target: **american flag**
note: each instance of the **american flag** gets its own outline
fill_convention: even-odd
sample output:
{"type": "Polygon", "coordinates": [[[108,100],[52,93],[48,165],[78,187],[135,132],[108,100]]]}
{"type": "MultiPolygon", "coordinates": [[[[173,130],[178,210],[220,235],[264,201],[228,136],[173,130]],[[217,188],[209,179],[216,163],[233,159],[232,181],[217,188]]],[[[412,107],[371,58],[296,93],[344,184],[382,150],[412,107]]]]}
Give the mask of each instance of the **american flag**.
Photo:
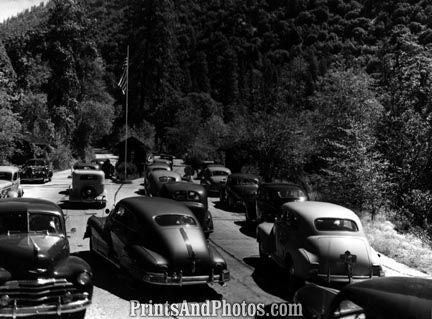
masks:
{"type": "Polygon", "coordinates": [[[126,57],[123,66],[123,72],[121,77],[118,83],[118,85],[121,89],[123,94],[127,94],[126,93],[128,86],[128,57],[126,57]]]}

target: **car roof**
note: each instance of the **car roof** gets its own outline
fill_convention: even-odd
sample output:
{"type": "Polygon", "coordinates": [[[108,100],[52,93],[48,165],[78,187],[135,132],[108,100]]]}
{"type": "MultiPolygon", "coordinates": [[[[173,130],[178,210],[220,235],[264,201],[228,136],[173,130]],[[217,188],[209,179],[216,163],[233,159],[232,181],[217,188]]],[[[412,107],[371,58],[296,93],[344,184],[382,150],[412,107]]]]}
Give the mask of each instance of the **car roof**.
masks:
{"type": "Polygon", "coordinates": [[[103,171],[94,169],[75,169],[73,172],[74,175],[98,175],[103,176],[105,175],[103,171]]]}
{"type": "Polygon", "coordinates": [[[210,171],[222,171],[220,170],[224,171],[231,172],[230,169],[222,165],[217,165],[213,166],[208,166],[206,169],[210,171]]]}
{"type": "Polygon", "coordinates": [[[45,212],[49,212],[57,214],[62,215],[62,211],[60,207],[56,204],[50,201],[42,199],[34,198],[9,198],[5,199],[0,199],[0,214],[6,212],[15,212],[30,211],[45,212]]]}
{"type": "Polygon", "coordinates": [[[158,167],[163,168],[170,168],[170,165],[166,163],[162,162],[156,162],[152,164],[147,166],[149,168],[154,168],[158,167]]]}
{"type": "Polygon", "coordinates": [[[286,207],[294,211],[301,216],[306,220],[313,222],[317,218],[348,218],[353,220],[361,224],[359,218],[354,212],[349,209],[342,206],[326,202],[312,201],[299,201],[297,202],[289,202],[282,205],[282,208],[286,207]]]}
{"type": "Polygon", "coordinates": [[[418,277],[382,277],[351,284],[343,288],[336,298],[335,302],[348,298],[360,306],[364,308],[368,307],[373,310],[382,309],[382,313],[391,318],[429,318],[432,311],[432,280],[418,277]]]}
{"type": "Polygon", "coordinates": [[[157,197],[152,197],[136,196],[134,197],[124,198],[118,203],[126,207],[133,212],[140,218],[148,221],[156,216],[170,214],[181,214],[194,217],[194,215],[185,205],[180,202],[165,198],[157,197]]]}
{"type": "Polygon", "coordinates": [[[303,189],[300,185],[293,183],[287,182],[285,183],[266,183],[260,184],[260,187],[270,189],[275,189],[277,190],[287,188],[294,188],[292,187],[300,188],[302,191],[303,189]]]}
{"type": "Polygon", "coordinates": [[[183,182],[166,183],[163,187],[167,189],[170,192],[178,191],[179,190],[183,190],[194,191],[202,193],[206,191],[205,187],[201,186],[203,185],[187,182],[181,181],[183,182]]]}
{"type": "Polygon", "coordinates": [[[20,170],[19,169],[19,168],[14,166],[0,166],[0,171],[3,172],[8,172],[13,173],[20,170]]]}
{"type": "Polygon", "coordinates": [[[163,177],[163,176],[174,177],[181,179],[181,176],[177,173],[173,171],[163,170],[155,170],[157,171],[152,171],[151,170],[150,175],[152,175],[156,178],[163,177]]]}
{"type": "Polygon", "coordinates": [[[254,179],[258,180],[258,177],[252,174],[240,173],[233,173],[229,175],[232,177],[239,177],[243,178],[254,179]]]}

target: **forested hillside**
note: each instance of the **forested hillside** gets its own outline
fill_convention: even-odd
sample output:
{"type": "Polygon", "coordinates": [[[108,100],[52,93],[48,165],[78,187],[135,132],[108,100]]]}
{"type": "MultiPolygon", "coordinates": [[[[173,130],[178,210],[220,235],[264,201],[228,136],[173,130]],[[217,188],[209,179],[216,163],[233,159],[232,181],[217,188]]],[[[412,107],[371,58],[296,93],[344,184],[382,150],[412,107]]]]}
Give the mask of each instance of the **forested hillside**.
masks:
{"type": "Polygon", "coordinates": [[[431,104],[432,60],[430,44],[432,40],[432,1],[270,0],[110,0],[66,1],[54,0],[0,26],[4,48],[0,48],[2,66],[0,103],[1,121],[9,124],[0,127],[0,141],[3,160],[12,160],[19,150],[20,141],[28,135],[37,136],[55,147],[52,158],[59,167],[73,157],[85,157],[93,145],[110,146],[119,140],[124,130],[124,97],[117,86],[128,46],[130,50],[129,97],[129,124],[131,132],[156,149],[191,158],[219,158],[234,170],[256,172],[266,180],[287,179],[302,183],[319,198],[344,204],[361,211],[390,212],[401,228],[417,227],[430,231],[432,199],[431,104]]]}

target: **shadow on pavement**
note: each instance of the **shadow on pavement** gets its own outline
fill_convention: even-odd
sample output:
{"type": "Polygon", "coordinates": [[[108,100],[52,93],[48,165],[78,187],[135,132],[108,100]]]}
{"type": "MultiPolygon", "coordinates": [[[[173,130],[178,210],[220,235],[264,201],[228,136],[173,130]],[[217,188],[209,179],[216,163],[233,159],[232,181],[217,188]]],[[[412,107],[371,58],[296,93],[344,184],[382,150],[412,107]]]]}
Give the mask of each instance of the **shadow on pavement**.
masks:
{"type": "Polygon", "coordinates": [[[254,272],[252,274],[252,278],[260,288],[268,293],[279,297],[284,300],[291,301],[295,293],[300,287],[304,285],[304,282],[296,279],[290,280],[286,272],[275,264],[271,260],[264,262],[258,257],[247,257],[243,259],[243,261],[254,268],[254,272]]]}
{"type": "Polygon", "coordinates": [[[240,226],[239,231],[245,235],[249,237],[256,238],[256,225],[246,221],[235,221],[234,224],[237,224],[235,225],[240,226]]]}
{"type": "Polygon", "coordinates": [[[97,210],[106,208],[105,207],[105,206],[102,207],[100,203],[82,203],[76,202],[62,201],[59,205],[63,210],[67,209],[72,210],[93,210],[97,209],[97,210]]]}
{"type": "Polygon", "coordinates": [[[207,285],[176,287],[166,287],[154,286],[138,282],[125,272],[116,268],[98,256],[94,256],[88,251],[81,251],[73,254],[87,261],[91,267],[93,272],[93,282],[95,286],[107,291],[125,300],[137,300],[141,303],[180,303],[184,301],[191,302],[202,302],[206,300],[220,300],[223,296],[207,285]]]}

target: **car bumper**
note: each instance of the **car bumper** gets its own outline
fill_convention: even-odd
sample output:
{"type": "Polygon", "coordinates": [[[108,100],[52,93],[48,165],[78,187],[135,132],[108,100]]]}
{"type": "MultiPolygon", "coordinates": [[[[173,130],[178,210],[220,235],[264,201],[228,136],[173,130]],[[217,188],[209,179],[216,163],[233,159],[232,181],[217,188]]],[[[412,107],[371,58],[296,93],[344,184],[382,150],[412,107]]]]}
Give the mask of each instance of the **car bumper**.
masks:
{"type": "Polygon", "coordinates": [[[65,304],[59,296],[57,304],[45,304],[37,306],[32,306],[20,307],[15,304],[11,306],[4,307],[0,307],[0,318],[19,318],[33,316],[40,316],[55,315],[59,316],[62,314],[68,314],[78,312],[86,309],[91,303],[90,297],[88,293],[83,293],[78,296],[74,294],[74,297],[80,299],[65,304]]]}
{"type": "Polygon", "coordinates": [[[353,282],[362,281],[370,279],[380,277],[378,276],[370,276],[366,275],[362,276],[358,276],[354,275],[355,276],[350,277],[346,275],[334,275],[322,274],[318,274],[314,276],[311,278],[315,277],[319,279],[324,280],[327,282],[353,282]]]}
{"type": "Polygon", "coordinates": [[[220,274],[216,274],[193,276],[184,276],[180,273],[179,275],[169,275],[166,273],[151,273],[149,272],[144,275],[143,280],[144,282],[156,285],[171,286],[195,285],[202,284],[211,284],[218,283],[222,285],[226,282],[230,280],[230,274],[228,270],[223,270],[220,274]]]}

